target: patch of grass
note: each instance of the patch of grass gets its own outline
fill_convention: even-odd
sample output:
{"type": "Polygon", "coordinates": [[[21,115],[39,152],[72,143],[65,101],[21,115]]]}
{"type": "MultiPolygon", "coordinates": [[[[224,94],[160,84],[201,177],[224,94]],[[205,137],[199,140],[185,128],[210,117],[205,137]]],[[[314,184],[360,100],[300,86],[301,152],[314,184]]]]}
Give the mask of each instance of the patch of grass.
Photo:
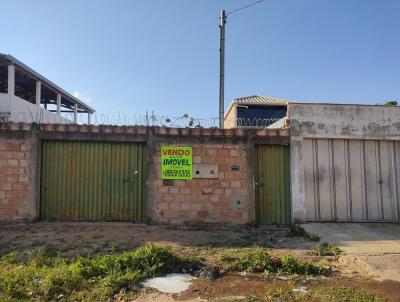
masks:
{"type": "Polygon", "coordinates": [[[256,247],[251,249],[246,253],[242,256],[238,258],[233,261],[233,266],[238,270],[244,270],[248,272],[261,272],[266,270],[269,271],[276,271],[277,267],[273,261],[272,257],[262,248],[256,247]]]}
{"type": "Polygon", "coordinates": [[[303,261],[301,261],[294,257],[290,255],[286,255],[282,257],[282,264],[280,270],[281,271],[288,274],[293,275],[291,274],[302,275],[318,275],[322,273],[323,271],[324,270],[310,263],[303,261]]]}
{"type": "Polygon", "coordinates": [[[238,256],[227,254],[223,254],[220,261],[224,262],[228,270],[234,271],[235,270],[251,272],[263,272],[265,271],[273,273],[282,273],[292,275],[317,275],[323,273],[322,269],[312,264],[298,259],[290,255],[286,255],[281,258],[269,255],[266,249],[259,247],[255,247],[250,249],[238,256]]]}
{"type": "Polygon", "coordinates": [[[341,250],[341,249],[334,245],[332,245],[328,243],[323,243],[318,245],[313,249],[313,253],[318,256],[339,256],[345,253],[341,250]]]}
{"type": "MultiPolygon", "coordinates": [[[[385,302],[386,300],[363,290],[349,287],[320,287],[316,289],[308,290],[304,292],[293,291],[293,288],[277,288],[271,289],[263,295],[254,296],[244,299],[234,301],[251,302],[268,302],[272,301],[299,302],[371,302],[385,302]]],[[[228,301],[222,299],[218,302],[228,301]]]]}
{"type": "Polygon", "coordinates": [[[126,252],[119,254],[114,253],[94,258],[79,256],[74,261],[68,261],[58,256],[46,256],[43,248],[28,251],[25,259],[17,260],[13,253],[0,258],[0,301],[53,301],[62,298],[67,301],[103,301],[122,289],[127,290],[135,290],[138,282],[146,278],[160,275],[193,265],[194,260],[176,256],[166,247],[145,246],[131,252],[126,252]]]}

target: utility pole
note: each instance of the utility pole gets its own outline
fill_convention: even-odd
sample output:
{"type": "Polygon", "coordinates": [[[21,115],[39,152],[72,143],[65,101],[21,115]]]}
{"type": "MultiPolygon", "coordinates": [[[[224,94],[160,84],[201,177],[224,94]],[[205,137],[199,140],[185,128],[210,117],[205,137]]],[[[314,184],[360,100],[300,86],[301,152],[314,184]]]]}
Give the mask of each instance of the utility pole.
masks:
{"type": "Polygon", "coordinates": [[[219,97],[219,126],[222,130],[224,127],[224,79],[225,51],[225,33],[226,15],[225,10],[222,10],[220,14],[220,50],[219,48],[220,54],[220,76],[219,97]]]}

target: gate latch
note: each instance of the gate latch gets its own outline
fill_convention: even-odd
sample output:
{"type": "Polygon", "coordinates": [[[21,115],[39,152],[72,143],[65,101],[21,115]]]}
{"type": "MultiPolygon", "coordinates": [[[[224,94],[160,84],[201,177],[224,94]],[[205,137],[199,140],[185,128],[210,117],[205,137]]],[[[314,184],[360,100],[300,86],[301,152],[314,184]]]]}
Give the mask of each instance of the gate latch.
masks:
{"type": "Polygon", "coordinates": [[[129,178],[129,179],[130,182],[134,182],[135,178],[135,176],[140,172],[138,170],[134,170],[132,174],[129,178]]]}

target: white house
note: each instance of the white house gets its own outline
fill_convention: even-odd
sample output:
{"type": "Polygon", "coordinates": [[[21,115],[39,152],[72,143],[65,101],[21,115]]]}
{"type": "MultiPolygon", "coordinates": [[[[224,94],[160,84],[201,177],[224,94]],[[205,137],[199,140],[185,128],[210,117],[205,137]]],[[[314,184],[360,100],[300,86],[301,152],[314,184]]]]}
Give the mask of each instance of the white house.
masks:
{"type": "Polygon", "coordinates": [[[0,122],[5,122],[9,121],[31,123],[69,123],[78,121],[78,114],[87,114],[87,121],[89,125],[91,115],[95,110],[41,75],[30,68],[10,55],[0,54],[0,122]],[[70,120],[64,116],[69,113],[72,118],[70,120]]]}

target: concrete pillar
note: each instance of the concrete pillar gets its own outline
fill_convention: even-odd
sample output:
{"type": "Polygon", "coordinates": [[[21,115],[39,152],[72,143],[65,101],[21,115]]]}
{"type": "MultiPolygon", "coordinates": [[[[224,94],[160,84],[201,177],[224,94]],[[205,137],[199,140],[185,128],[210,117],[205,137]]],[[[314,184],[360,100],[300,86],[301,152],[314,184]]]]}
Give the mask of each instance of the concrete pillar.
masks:
{"type": "Polygon", "coordinates": [[[36,105],[39,106],[40,106],[41,100],[41,81],[36,81],[36,105]]]}
{"type": "Polygon", "coordinates": [[[290,164],[291,174],[291,185],[292,207],[292,218],[294,223],[304,223],[306,218],[305,199],[305,190],[304,192],[305,184],[304,172],[303,153],[303,139],[300,137],[296,137],[292,136],[290,142],[290,159],[291,165],[290,164]]]}
{"type": "Polygon", "coordinates": [[[92,124],[91,123],[91,117],[92,113],[88,112],[88,125],[92,124]]]}
{"type": "Polygon", "coordinates": [[[74,107],[74,123],[77,124],[77,117],[78,111],[77,113],[78,109],[78,106],[75,102],[74,107]]]}
{"type": "Polygon", "coordinates": [[[13,65],[8,65],[8,94],[11,95],[15,95],[15,66],[13,65]]]}
{"type": "Polygon", "coordinates": [[[61,111],[61,95],[59,92],[57,95],[57,101],[56,99],[57,105],[57,115],[59,115],[60,117],[61,111]]]}

